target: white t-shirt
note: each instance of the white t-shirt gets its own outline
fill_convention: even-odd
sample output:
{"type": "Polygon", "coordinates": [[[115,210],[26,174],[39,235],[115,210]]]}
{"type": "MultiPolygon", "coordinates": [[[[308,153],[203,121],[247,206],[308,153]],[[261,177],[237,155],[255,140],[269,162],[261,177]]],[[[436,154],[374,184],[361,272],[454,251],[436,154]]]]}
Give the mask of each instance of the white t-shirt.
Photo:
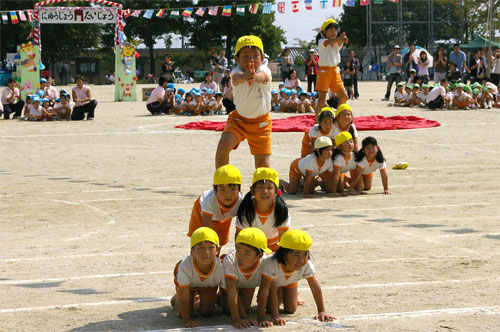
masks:
{"type": "Polygon", "coordinates": [[[421,63],[423,64],[427,64],[427,66],[425,66],[419,65],[418,75],[420,76],[425,75],[429,75],[428,68],[430,64],[430,60],[428,59],[425,61],[421,63]]]}
{"type": "MultiPolygon", "coordinates": [[[[340,132],[342,132],[338,126],[337,122],[335,120],[332,131],[333,139],[332,143],[335,144],[334,139],[340,132]]],[[[353,122],[351,125],[353,129],[353,133],[355,133],[352,135],[354,139],[355,138],[358,137],[358,133],[356,128],[353,122]]],[[[347,132],[349,129],[348,127],[348,129],[347,132]]]]}
{"type": "Polygon", "coordinates": [[[396,91],[394,95],[395,100],[406,100],[406,96],[407,96],[405,91],[403,89],[403,92],[396,91]]]}
{"type": "Polygon", "coordinates": [[[371,163],[367,161],[366,155],[361,161],[357,163],[357,167],[361,168],[362,170],[362,174],[365,175],[370,174],[377,170],[384,169],[386,169],[386,165],[385,160],[382,164],[375,160],[371,163]]]}
{"type": "MultiPolygon", "coordinates": [[[[278,228],[274,227],[275,218],[274,211],[275,206],[273,205],[272,210],[267,213],[262,213],[255,209],[255,217],[251,226],[250,226],[245,218],[241,223],[237,217],[236,222],[236,229],[239,231],[245,228],[250,227],[255,227],[261,229],[265,234],[267,239],[268,245],[268,249],[274,247],[279,241],[279,232],[288,230],[290,228],[291,220],[290,214],[288,217],[284,224],[283,224],[278,228]]],[[[256,199],[252,198],[254,205],[255,207],[255,200],[256,199]]]]}
{"type": "Polygon", "coordinates": [[[454,91],[453,94],[453,98],[457,98],[458,101],[461,102],[467,99],[468,97],[468,95],[464,92],[462,90],[462,92],[459,96],[458,91],[454,91]]]}
{"type": "Polygon", "coordinates": [[[201,213],[208,216],[211,216],[213,221],[219,221],[229,219],[236,216],[239,206],[243,198],[243,195],[240,191],[238,199],[230,208],[226,208],[220,204],[217,198],[216,192],[212,189],[211,189],[204,192],[200,197],[201,213]]]}
{"type": "Polygon", "coordinates": [[[49,100],[53,100],[57,99],[58,92],[56,87],[55,89],[55,87],[51,85],[51,86],[46,88],[46,90],[47,96],[49,100]]]}
{"type": "Polygon", "coordinates": [[[343,154],[339,154],[335,156],[333,163],[333,167],[340,168],[340,173],[345,173],[355,169],[356,167],[356,163],[354,159],[354,155],[351,151],[351,154],[350,159],[346,159],[343,154]]]}
{"type": "Polygon", "coordinates": [[[313,263],[309,260],[300,270],[291,272],[286,272],[283,265],[273,258],[274,254],[265,260],[263,264],[263,271],[262,276],[274,282],[274,286],[281,287],[293,284],[303,279],[308,279],[314,277],[316,273],[313,263]]]}
{"type": "Polygon", "coordinates": [[[331,158],[328,158],[320,168],[318,164],[316,154],[312,153],[299,160],[298,165],[301,173],[305,175],[307,171],[311,171],[313,177],[317,176],[327,171],[333,172],[333,163],[331,158]]]}
{"type": "MultiPolygon", "coordinates": [[[[247,81],[237,85],[233,85],[235,80],[231,79],[231,84],[233,89],[233,101],[239,114],[246,118],[256,118],[269,113],[271,109],[271,86],[272,74],[269,68],[265,65],[261,65],[256,71],[256,73],[263,72],[267,75],[268,79],[267,83],[258,83],[254,82],[249,85],[247,81]]],[[[232,78],[234,74],[244,72],[239,65],[231,72],[231,78],[232,78]]]]}
{"type": "Polygon", "coordinates": [[[63,106],[61,102],[58,102],[54,107],[54,109],[60,109],[58,108],[68,107],[71,111],[72,109],[71,103],[70,105],[68,102],[64,105],[63,106]]]}
{"type": "Polygon", "coordinates": [[[165,90],[163,87],[163,86],[158,85],[151,93],[149,97],[146,102],[146,104],[150,104],[154,102],[157,102],[159,99],[164,97],[165,95],[165,90]]]}
{"type": "Polygon", "coordinates": [[[268,257],[264,255],[261,259],[251,271],[242,271],[239,266],[236,260],[235,253],[236,255],[236,250],[233,250],[226,255],[223,260],[222,264],[224,268],[225,278],[230,278],[236,281],[236,288],[255,288],[260,286],[263,264],[268,257]]]}
{"type": "Polygon", "coordinates": [[[420,101],[425,103],[426,97],[426,96],[423,91],[419,91],[416,95],[419,99],[420,101]]]}
{"type": "Polygon", "coordinates": [[[189,255],[184,258],[179,266],[177,275],[176,276],[178,285],[182,288],[189,287],[213,287],[220,286],[225,288],[224,268],[218,257],[215,258],[211,270],[208,274],[204,274],[198,270],[193,258],[192,255],[189,255]]]}
{"type": "MultiPolygon", "coordinates": [[[[14,91],[12,91],[9,87],[5,87],[2,92],[1,101],[2,104],[9,104],[7,100],[8,99],[12,97],[12,95],[16,96],[16,97],[20,95],[19,93],[20,93],[18,88],[14,88],[14,91]]],[[[15,98],[14,101],[11,103],[15,103],[17,101],[15,98]]]]}
{"type": "Polygon", "coordinates": [[[441,85],[439,85],[431,90],[428,94],[426,98],[426,103],[428,103],[438,98],[439,94],[440,95],[444,98],[446,97],[446,89],[441,85]]]}
{"type": "Polygon", "coordinates": [[[289,80],[287,77],[284,82],[285,84],[285,88],[292,89],[296,88],[297,86],[301,86],[301,82],[298,78],[294,80],[289,80]]]}
{"type": "Polygon", "coordinates": [[[311,140],[314,139],[324,136],[328,137],[332,139],[332,142],[335,138],[333,127],[327,134],[328,135],[323,135],[323,134],[320,128],[319,124],[315,124],[309,131],[308,135],[311,140]]]}
{"type": "MultiPolygon", "coordinates": [[[[337,66],[339,64],[341,59],[340,54],[340,50],[342,46],[339,46],[335,41],[333,45],[326,45],[329,39],[324,38],[319,40],[318,46],[319,54],[319,61],[318,65],[321,67],[327,67],[337,66]]],[[[320,72],[322,71],[320,67],[320,72]]]]}
{"type": "Polygon", "coordinates": [[[30,105],[30,114],[31,116],[35,116],[38,117],[42,115],[42,113],[43,107],[41,106],[38,107],[38,109],[34,108],[34,106],[32,105],[30,105]]]}

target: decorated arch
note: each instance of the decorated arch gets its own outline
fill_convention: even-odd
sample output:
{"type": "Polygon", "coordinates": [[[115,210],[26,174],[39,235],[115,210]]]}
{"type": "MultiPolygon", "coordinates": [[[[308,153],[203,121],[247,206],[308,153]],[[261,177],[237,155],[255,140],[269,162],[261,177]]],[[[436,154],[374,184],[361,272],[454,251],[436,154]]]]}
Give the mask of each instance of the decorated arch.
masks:
{"type": "MultiPolygon", "coordinates": [[[[122,4],[106,0],[81,0],[94,5],[86,7],[45,7],[50,5],[69,2],[73,0],[47,0],[34,4],[33,18],[32,41],[34,50],[33,54],[38,55],[32,58],[38,67],[40,63],[40,54],[42,49],[41,24],[45,23],[60,24],[115,24],[115,36],[114,40],[115,62],[115,101],[136,101],[136,78],[135,47],[126,42],[127,39],[124,33],[125,22],[123,16],[122,4]]],[[[34,70],[33,75],[32,82],[39,82],[39,70],[34,70]]],[[[23,73],[20,74],[23,80],[23,73]]]]}

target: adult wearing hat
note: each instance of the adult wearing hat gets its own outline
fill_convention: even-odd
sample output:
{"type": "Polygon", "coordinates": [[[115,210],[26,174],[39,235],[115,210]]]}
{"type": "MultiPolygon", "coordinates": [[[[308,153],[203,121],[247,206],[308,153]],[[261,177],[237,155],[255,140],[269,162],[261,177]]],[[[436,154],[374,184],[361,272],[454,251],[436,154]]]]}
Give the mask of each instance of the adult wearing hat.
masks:
{"type": "Polygon", "coordinates": [[[306,61],[306,66],[307,84],[307,91],[310,92],[314,91],[316,87],[316,81],[318,70],[318,65],[319,59],[317,55],[315,50],[311,48],[309,51],[309,56],[306,61]],[[314,85],[314,89],[312,89],[313,84],[314,85]]]}
{"type": "Polygon", "coordinates": [[[395,45],[392,53],[388,56],[387,63],[389,76],[388,81],[387,88],[385,96],[383,100],[388,101],[390,97],[390,93],[394,82],[399,83],[401,79],[401,67],[403,62],[402,57],[399,53],[400,49],[399,45],[395,45]]]}

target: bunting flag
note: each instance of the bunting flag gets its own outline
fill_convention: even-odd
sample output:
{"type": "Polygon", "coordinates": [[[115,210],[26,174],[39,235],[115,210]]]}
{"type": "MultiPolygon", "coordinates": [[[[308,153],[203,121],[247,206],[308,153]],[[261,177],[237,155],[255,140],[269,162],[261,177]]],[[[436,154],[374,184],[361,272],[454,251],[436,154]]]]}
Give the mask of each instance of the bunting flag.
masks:
{"type": "Polygon", "coordinates": [[[222,16],[226,16],[227,17],[231,16],[231,11],[232,7],[231,5],[227,5],[223,7],[222,16]]]}
{"type": "Polygon", "coordinates": [[[25,15],[23,11],[19,11],[18,14],[19,12],[19,17],[21,21],[25,21],[27,20],[25,15]]]}
{"type": "Polygon", "coordinates": [[[131,14],[131,16],[135,17],[139,17],[141,13],[141,10],[134,10],[131,14]]]}
{"type": "Polygon", "coordinates": [[[8,23],[8,16],[6,12],[2,12],[2,22],[6,24],[8,23]]]}
{"type": "Polygon", "coordinates": [[[257,3],[250,5],[249,9],[250,13],[255,14],[257,13],[259,4],[257,3]]]}
{"type": "Polygon", "coordinates": [[[383,0],[374,0],[373,3],[376,4],[383,4],[383,0]]]}
{"type": "Polygon", "coordinates": [[[157,12],[156,16],[160,18],[162,18],[164,15],[166,11],[165,9],[161,9],[157,12]]]}
{"type": "Polygon", "coordinates": [[[262,13],[265,14],[271,14],[272,10],[272,4],[274,3],[270,2],[264,2],[263,4],[263,8],[262,13]]]}
{"type": "Polygon", "coordinates": [[[205,7],[199,7],[195,13],[196,15],[200,16],[204,16],[206,9],[205,7]]]}
{"type": "Polygon", "coordinates": [[[245,7],[244,5],[241,5],[237,6],[236,10],[236,14],[239,15],[240,15],[244,16],[245,14],[245,7]]]}
{"type": "Polygon", "coordinates": [[[340,7],[341,5],[341,0],[333,0],[333,2],[332,6],[335,7],[340,7]]]}
{"type": "Polygon", "coordinates": [[[170,18],[178,18],[180,14],[180,11],[178,10],[172,10],[170,14],[170,18]]]}
{"type": "Polygon", "coordinates": [[[292,12],[296,13],[299,12],[299,2],[298,0],[294,0],[293,2],[292,0],[292,12]]]}
{"type": "Polygon", "coordinates": [[[370,1],[371,0],[360,0],[360,5],[364,6],[369,5],[370,1]]]}
{"type": "Polygon", "coordinates": [[[143,17],[147,19],[151,19],[154,13],[154,10],[153,9],[149,9],[145,11],[143,15],[143,17]]]}
{"type": "Polygon", "coordinates": [[[278,12],[283,14],[284,12],[285,14],[285,2],[278,2],[278,12]]]}
{"type": "Polygon", "coordinates": [[[187,17],[191,17],[191,16],[193,9],[194,8],[187,8],[182,12],[182,16],[187,17]]]}
{"type": "Polygon", "coordinates": [[[389,2],[398,3],[398,0],[389,0],[389,2]]]}
{"type": "Polygon", "coordinates": [[[131,10],[129,9],[125,10],[123,10],[122,14],[124,18],[128,18],[131,14],[131,10]]]}
{"type": "Polygon", "coordinates": [[[304,0],[304,8],[307,10],[312,10],[312,0],[304,0]]]}
{"type": "Polygon", "coordinates": [[[322,9],[326,9],[327,7],[328,0],[320,0],[320,6],[322,9]]]}
{"type": "Polygon", "coordinates": [[[346,2],[346,6],[349,7],[355,7],[355,0],[347,0],[346,2]]]}
{"type": "Polygon", "coordinates": [[[208,14],[214,16],[216,16],[218,13],[218,6],[213,6],[209,8],[209,10],[208,14]]]}
{"type": "Polygon", "coordinates": [[[32,10],[28,10],[26,11],[28,22],[32,22],[33,18],[32,10]]]}
{"type": "Polygon", "coordinates": [[[10,11],[11,23],[14,24],[18,24],[19,22],[16,11],[10,11]]]}

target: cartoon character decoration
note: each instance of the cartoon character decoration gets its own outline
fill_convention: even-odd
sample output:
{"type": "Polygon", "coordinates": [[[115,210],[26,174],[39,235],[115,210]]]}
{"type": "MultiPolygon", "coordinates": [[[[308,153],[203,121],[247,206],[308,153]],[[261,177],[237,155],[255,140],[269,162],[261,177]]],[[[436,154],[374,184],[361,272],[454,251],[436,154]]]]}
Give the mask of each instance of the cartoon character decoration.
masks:
{"type": "Polygon", "coordinates": [[[132,77],[132,81],[131,84],[125,84],[119,76],[118,81],[120,85],[123,89],[123,96],[126,97],[124,96],[132,97],[132,93],[134,85],[137,80],[137,76],[133,76],[135,77],[132,77]]]}
{"type": "Polygon", "coordinates": [[[34,60],[36,55],[35,54],[33,50],[33,46],[31,41],[25,44],[21,44],[20,51],[25,53],[26,58],[25,59],[20,61],[20,64],[26,68],[29,72],[35,72],[37,68],[34,60]]]}
{"type": "Polygon", "coordinates": [[[23,82],[22,89],[26,94],[33,94],[34,90],[34,88],[32,80],[30,79],[31,80],[26,80],[23,82]]]}
{"type": "Polygon", "coordinates": [[[135,54],[135,47],[130,44],[126,43],[122,45],[120,57],[121,55],[121,60],[124,65],[125,69],[125,74],[130,76],[131,72],[131,68],[134,60],[135,54]]]}

